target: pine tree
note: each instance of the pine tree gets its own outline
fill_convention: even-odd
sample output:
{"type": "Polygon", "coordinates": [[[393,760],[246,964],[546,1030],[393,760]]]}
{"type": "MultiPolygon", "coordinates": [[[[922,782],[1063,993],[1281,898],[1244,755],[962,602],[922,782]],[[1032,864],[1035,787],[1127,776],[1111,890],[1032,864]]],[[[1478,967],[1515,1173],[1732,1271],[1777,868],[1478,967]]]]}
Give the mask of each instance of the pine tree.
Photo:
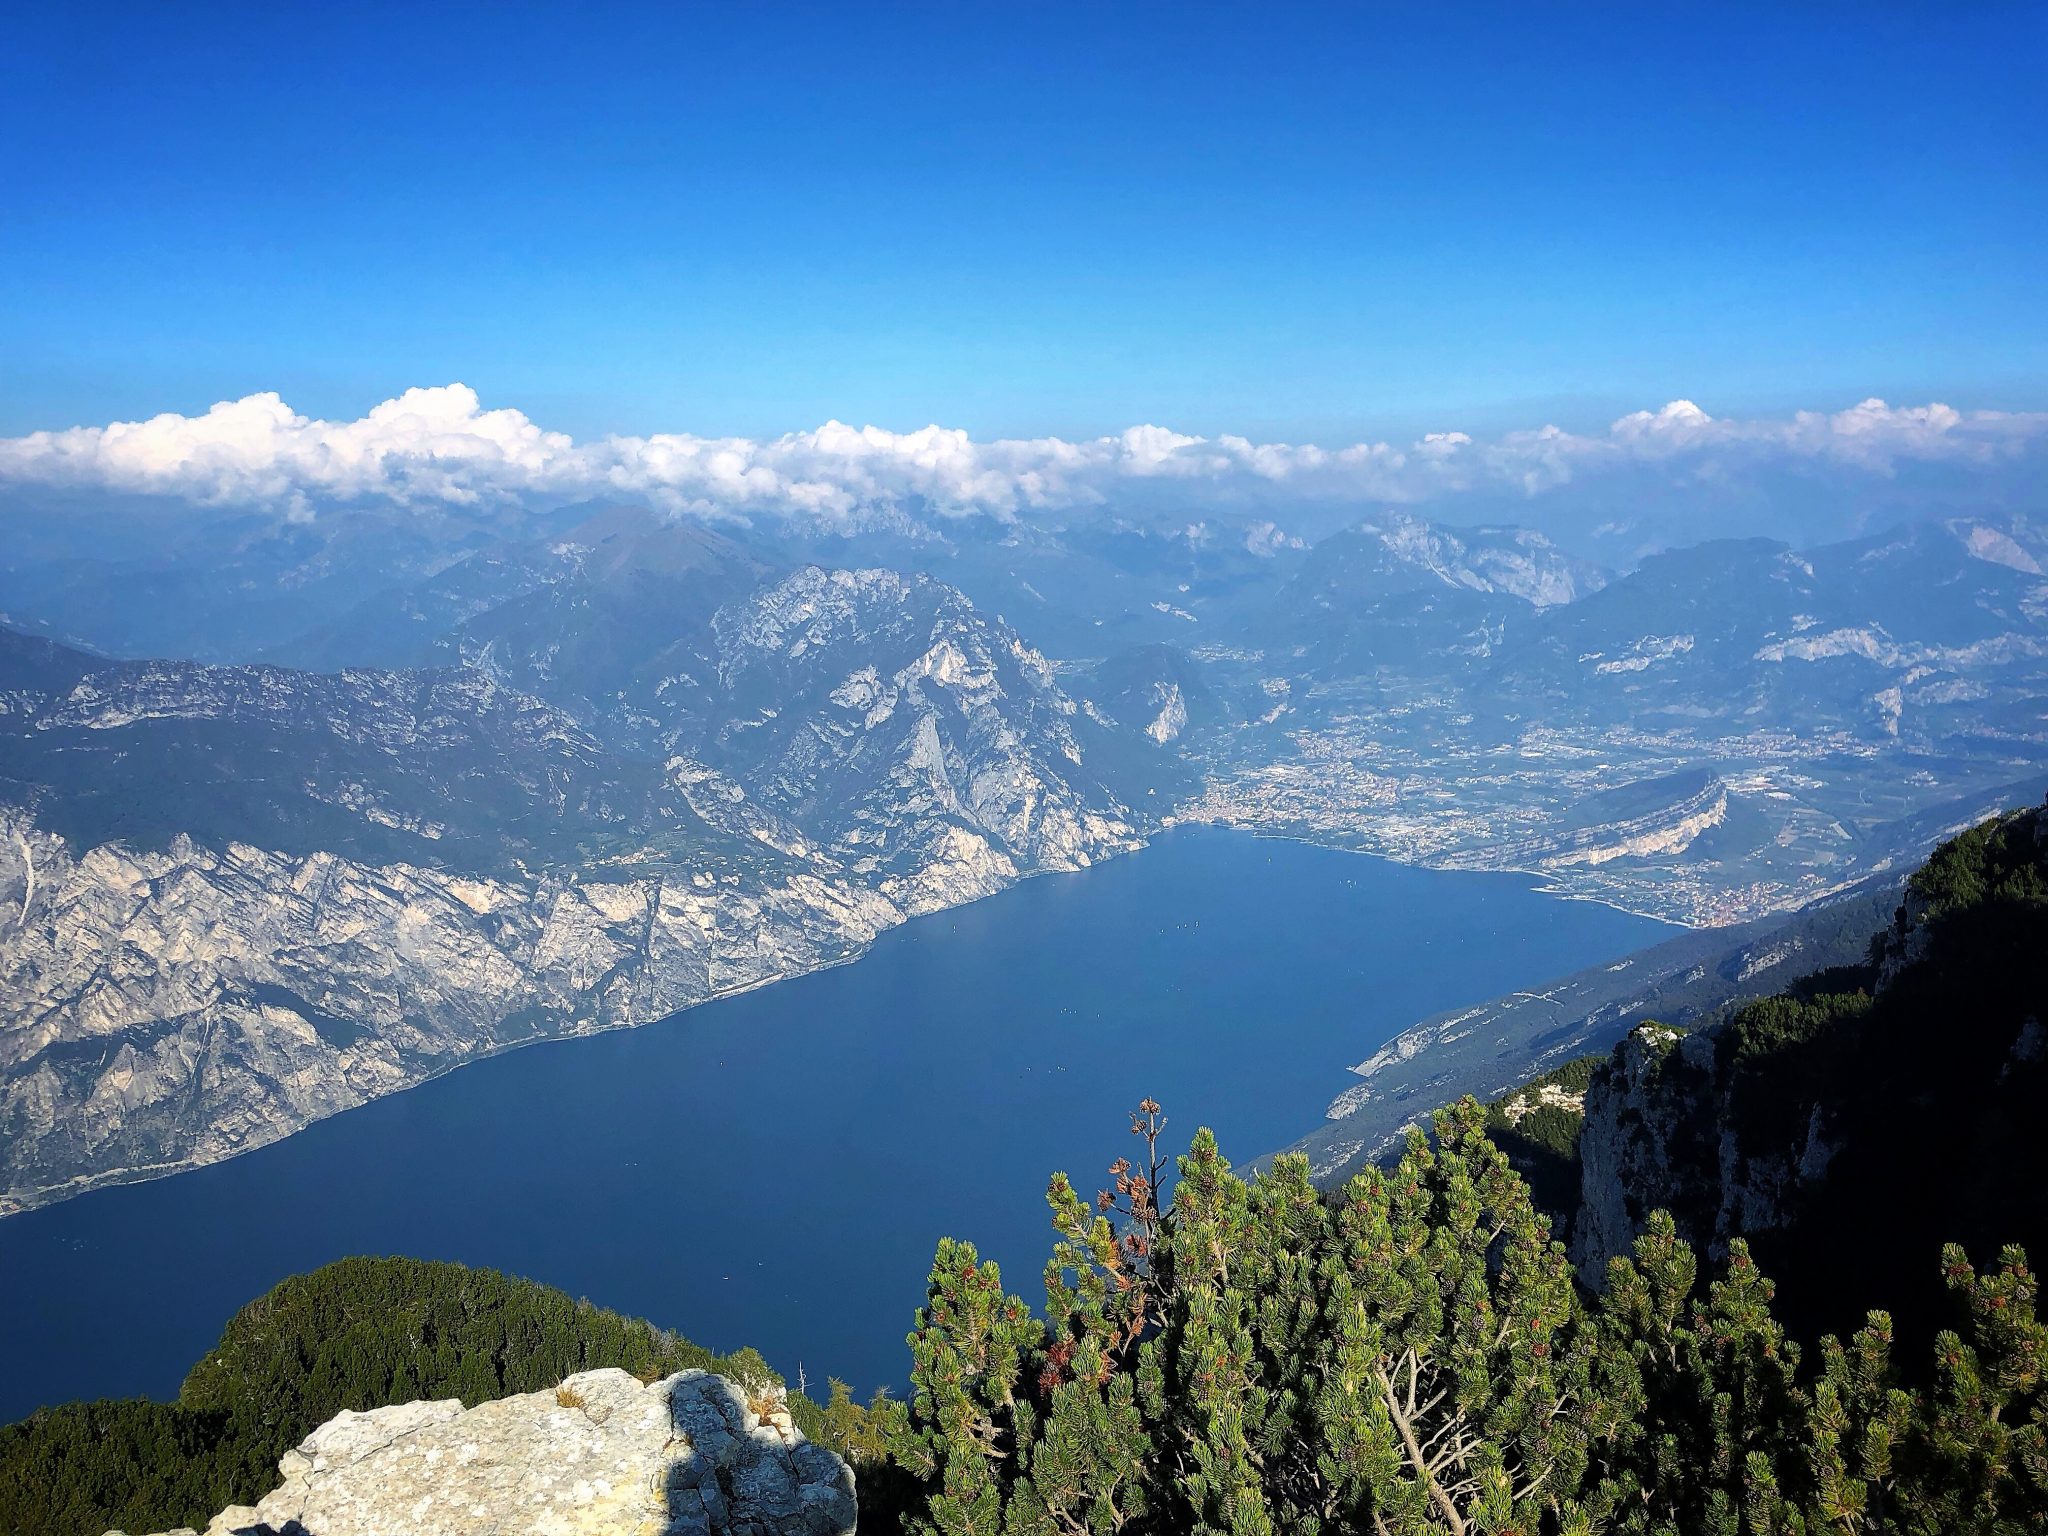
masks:
{"type": "Polygon", "coordinates": [[[1892,1325],[1889,1315],[1874,1311],[1846,1348],[1832,1336],[1821,1341],[1822,1371],[1814,1386],[1808,1457],[1816,1528],[1853,1536],[1889,1529],[1896,1478],[1895,1450],[1909,1429],[1914,1406],[1912,1396],[1898,1385],[1891,1359],[1892,1325]]]}
{"type": "MultiPolygon", "coordinates": [[[[1147,1100],[1132,1127],[1146,1142],[1144,1167],[1119,1159],[1092,1209],[1061,1175],[1048,1188],[1055,1235],[1041,1323],[963,1243],[941,1243],[912,1343],[915,1396],[892,1430],[917,1530],[963,1536],[1783,1536],[2048,1532],[2048,1341],[2024,1254],[2008,1249],[1995,1272],[1980,1276],[1951,1248],[1945,1273],[1966,1314],[1964,1329],[1941,1336],[1932,1391],[1911,1391],[1892,1366],[1890,1318],[1878,1312],[1846,1344],[1824,1339],[1811,1380],[1800,1378],[1801,1353],[1772,1314],[1774,1289],[1739,1240],[1710,1282],[1667,1213],[1655,1213],[1595,1304],[1582,1298],[1564,1253],[1470,1100],[1439,1113],[1390,1169],[1371,1169],[1326,1196],[1295,1156],[1248,1180],[1235,1173],[1205,1129],[1180,1161],[1171,1210],[1159,1211],[1158,1107],[1147,1100]]],[[[857,1410],[838,1392],[827,1423],[857,1410]]]]}
{"type": "Polygon", "coordinates": [[[1386,1532],[1537,1530],[1546,1519],[1572,1519],[1597,1421],[1590,1410],[1591,1351],[1568,1263],[1505,1157],[1484,1137],[1482,1108],[1469,1099],[1435,1117],[1435,1146],[1418,1132],[1390,1175],[1372,1171],[1353,1180],[1339,1199],[1337,1221],[1342,1306],[1332,1367],[1320,1405],[1332,1465],[1352,1467],[1360,1485],[1340,1497],[1386,1532]],[[1337,1422],[1347,1405],[1356,1418],[1337,1422]]]}
{"type": "Polygon", "coordinates": [[[2048,1327],[2038,1318],[2038,1284],[2021,1249],[2007,1246],[1995,1271],[1978,1274],[1959,1247],[1951,1244],[1943,1253],[1943,1273],[1951,1293],[1965,1308],[1965,1334],[1946,1330],[1936,1338],[1936,1376],[1911,1452],[1918,1464],[1908,1505],[1912,1530],[1967,1530],[2000,1536],[2048,1530],[2048,1327]]]}
{"type": "Polygon", "coordinates": [[[1245,1183],[1233,1175],[1210,1130],[1203,1128],[1178,1166],[1179,1180],[1161,1255],[1171,1278],[1163,1332],[1145,1348],[1140,1378],[1146,1412],[1176,1473],[1174,1480],[1188,1516],[1185,1528],[1199,1536],[1265,1536],[1275,1528],[1261,1482],[1261,1460],[1255,1448],[1271,1403],[1257,1372],[1253,1346],[1254,1307],[1240,1270],[1233,1285],[1233,1267],[1254,1242],[1252,1209],[1245,1183]]]}
{"type": "Polygon", "coordinates": [[[919,1311],[911,1336],[913,1398],[911,1426],[900,1453],[917,1474],[936,1483],[922,1528],[953,1536],[1000,1536],[1021,1449],[1030,1443],[1036,1428],[1035,1415],[1017,1389],[1029,1356],[1042,1341],[1043,1329],[1020,1300],[1004,1294],[997,1265],[980,1263],[973,1245],[946,1239],[939,1244],[929,1282],[927,1305],[919,1311]]]}
{"type": "Polygon", "coordinates": [[[1596,1504],[1621,1532],[1697,1532],[1704,1536],[1761,1536],[1804,1527],[1796,1500],[1809,1472],[1804,1459],[1809,1403],[1796,1381],[1799,1352],[1770,1312],[1774,1291],[1741,1241],[1732,1244],[1725,1275],[1696,1298],[1697,1261],[1667,1212],[1657,1212],[1634,1244],[1634,1257],[1612,1261],[1600,1314],[1602,1390],[1612,1404],[1629,1409],[1596,1504]]]}
{"type": "MultiPolygon", "coordinates": [[[[1120,1238],[1105,1214],[1114,1199],[1105,1195],[1098,1210],[1089,1209],[1063,1174],[1054,1177],[1047,1196],[1059,1238],[1046,1270],[1048,1337],[1036,1386],[1045,1403],[1043,1435],[1028,1449],[1011,1529],[1019,1533],[1060,1532],[1115,1533],[1145,1514],[1145,1470],[1150,1444],[1137,1403],[1135,1378],[1125,1366],[1148,1322],[1150,1288],[1147,1240],[1130,1233],[1120,1238]]],[[[1111,1169],[1128,1197],[1134,1184],[1128,1163],[1111,1169]]],[[[1141,1190],[1137,1209],[1147,1211],[1141,1190]]]]}

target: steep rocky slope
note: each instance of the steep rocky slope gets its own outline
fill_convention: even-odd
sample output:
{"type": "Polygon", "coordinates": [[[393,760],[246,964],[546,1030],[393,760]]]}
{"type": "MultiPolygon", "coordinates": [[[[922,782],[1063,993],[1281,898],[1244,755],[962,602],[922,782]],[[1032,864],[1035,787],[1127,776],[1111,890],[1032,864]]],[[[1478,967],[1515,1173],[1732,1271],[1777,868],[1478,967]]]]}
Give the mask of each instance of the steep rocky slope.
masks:
{"type": "Polygon", "coordinates": [[[1143,832],[1090,760],[1115,746],[1015,634],[930,579],[806,570],[705,615],[692,697],[671,709],[672,636],[609,699],[547,703],[484,667],[326,675],[276,668],[109,661],[0,631],[0,1212],[104,1183],[209,1162],[486,1053],[537,1038],[649,1021],[696,1002],[849,958],[904,917],[983,896],[1028,873],[1075,868],[1136,845],[1143,832]]]}
{"type": "Polygon", "coordinates": [[[1899,899],[1900,877],[1878,877],[1861,889],[1797,912],[1724,928],[1689,930],[1633,955],[1420,1021],[1350,1068],[1358,1080],[1329,1103],[1325,1124],[1286,1149],[1306,1153],[1320,1182],[1331,1186],[1398,1147],[1408,1126],[1421,1122],[1435,1107],[1469,1093],[1486,1100],[1591,1052],[1607,1053],[1639,1023],[1652,1018],[1686,1026],[1772,992],[1813,971],[1860,963],[1867,954],[1870,933],[1888,920],[1899,899]]]}
{"type": "Polygon", "coordinates": [[[180,837],[156,851],[110,842],[81,852],[19,815],[0,818],[0,984],[10,1008],[0,1041],[0,1211],[16,1210],[91,1187],[200,1165],[274,1140],[308,1123],[513,1044],[659,1018],[697,1002],[848,958],[905,914],[884,896],[834,870],[765,858],[747,869],[677,856],[567,872],[490,879],[410,864],[365,864],[324,852],[296,855],[234,842],[215,848],[180,837]]]}
{"type": "Polygon", "coordinates": [[[1880,1303],[1922,1322],[1936,1301],[1929,1259],[1948,1240],[1985,1254],[2010,1241],[2038,1250],[2048,1239],[2048,1152],[2038,1131],[2048,1074],[2048,808],[2001,816],[1943,846],[1909,882],[1891,923],[1877,934],[1864,962],[1821,972],[1687,1033],[1656,1023],[1639,1024],[1588,1077],[1575,1141],[1575,1194],[1558,1209],[1583,1279],[1599,1284],[1610,1259],[1626,1252],[1652,1210],[1671,1211],[1681,1234],[1712,1256],[1743,1236],[1784,1290],[1787,1310],[1815,1328],[1843,1329],[1880,1303]]]}
{"type": "Polygon", "coordinates": [[[1083,868],[1102,852],[1134,846],[1132,822],[1101,772],[1120,744],[1059,687],[1048,662],[1005,625],[983,620],[959,593],[933,580],[882,571],[828,572],[811,566],[716,616],[716,674],[725,702],[718,725],[700,740],[704,758],[751,787],[764,803],[820,836],[848,865],[915,912],[993,890],[1026,870],[1083,868]]]}
{"type": "Polygon", "coordinates": [[[1117,728],[1083,712],[1057,682],[1051,664],[1003,621],[985,616],[956,589],[926,576],[808,566],[773,577],[727,542],[701,531],[612,519],[576,578],[462,628],[452,642],[472,666],[558,701],[605,740],[659,759],[698,761],[746,788],[753,801],[801,830],[912,913],[989,893],[1025,872],[1081,868],[1104,852],[1135,846],[1134,820],[1119,798],[1143,790],[1140,727],[1117,728]]]}

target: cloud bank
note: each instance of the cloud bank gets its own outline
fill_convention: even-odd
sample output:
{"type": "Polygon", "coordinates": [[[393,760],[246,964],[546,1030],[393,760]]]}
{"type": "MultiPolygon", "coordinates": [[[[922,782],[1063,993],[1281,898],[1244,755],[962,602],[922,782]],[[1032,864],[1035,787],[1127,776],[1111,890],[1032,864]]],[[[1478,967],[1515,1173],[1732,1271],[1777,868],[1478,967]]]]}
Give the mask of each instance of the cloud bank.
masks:
{"type": "Polygon", "coordinates": [[[1410,444],[1361,443],[1339,448],[1185,435],[1151,424],[1084,441],[1054,438],[979,440],[937,425],[906,433],[838,424],[764,440],[662,434],[576,441],[509,408],[485,409],[474,391],[461,383],[410,390],[350,422],[300,416],[275,393],[253,394],[196,416],[172,415],[0,439],[0,485],[168,496],[201,505],[270,507],[303,517],[325,506],[377,502],[413,507],[621,498],[713,520],[796,514],[831,520],[914,500],[944,513],[1014,516],[1140,503],[1222,513],[1314,504],[1421,503],[1462,496],[1533,498],[1629,469],[1702,484],[1788,470],[1883,480],[1920,465],[1991,473],[2035,457],[2048,441],[2048,413],[1961,412],[1941,404],[1897,408],[1874,398],[1845,410],[1762,420],[1717,419],[1687,400],[1621,417],[1605,431],[1581,435],[1550,426],[1480,442],[1462,432],[1432,433],[1410,444]]]}

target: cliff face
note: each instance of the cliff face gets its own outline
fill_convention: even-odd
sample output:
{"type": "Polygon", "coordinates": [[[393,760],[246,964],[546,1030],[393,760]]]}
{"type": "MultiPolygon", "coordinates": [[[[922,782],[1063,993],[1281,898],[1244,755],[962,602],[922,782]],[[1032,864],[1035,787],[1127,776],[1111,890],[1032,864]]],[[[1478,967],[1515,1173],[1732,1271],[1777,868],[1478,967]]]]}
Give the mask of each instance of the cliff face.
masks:
{"type": "Polygon", "coordinates": [[[1911,880],[1891,925],[1875,939],[1869,965],[1820,975],[1691,1035],[1640,1025],[1591,1076],[1579,1135],[1580,1201],[1570,1219],[1572,1255],[1588,1283],[1600,1283],[1609,1259],[1626,1253],[1651,1210],[1671,1210],[1682,1235],[1715,1256],[1746,1236],[1765,1267],[1796,1289],[1802,1276],[1834,1274],[1844,1314],[1816,1320],[1832,1327],[1857,1321],[1856,1305],[1929,1290],[1942,1240],[1992,1252],[2008,1241],[2039,1248],[2048,1237],[2048,1158],[2037,1119],[2048,1094],[2048,968],[2048,808],[2002,816],[1942,846],[1911,880]]]}
{"type": "Polygon", "coordinates": [[[1810,1109],[1803,1139],[1750,1141],[1740,1133],[1714,1033],[1683,1035],[1656,1024],[1644,1024],[1623,1041],[1589,1088],[1578,1146],[1582,1178],[1581,1203],[1572,1228],[1571,1254],[1587,1284],[1600,1284],[1609,1259],[1626,1253],[1652,1210],[1671,1210],[1686,1235],[1718,1258],[1732,1237],[1770,1230],[1794,1217],[1798,1193],[1825,1173],[1831,1153],[1820,1105],[1810,1109]]]}
{"type": "Polygon", "coordinates": [[[107,843],[80,855],[29,821],[0,817],[0,987],[13,1015],[0,1043],[0,1213],[104,1184],[204,1164],[275,1140],[306,1124],[508,1046],[652,1020],[707,999],[847,959],[905,914],[884,896],[833,871],[666,867],[484,878],[409,864],[370,865],[322,852],[296,856],[241,844],[213,850],[181,837],[157,853],[107,843]]]}
{"type": "Polygon", "coordinates": [[[281,1485],[254,1506],[231,1506],[210,1522],[205,1536],[466,1536],[485,1530],[503,1536],[841,1536],[856,1529],[855,1477],[843,1461],[795,1431],[775,1388],[750,1396],[716,1375],[691,1370],[645,1386],[622,1370],[608,1369],[572,1375],[556,1389],[487,1402],[465,1411],[458,1401],[419,1402],[336,1416],[281,1460],[281,1485]]]}
{"type": "Polygon", "coordinates": [[[323,675],[278,668],[108,661],[0,631],[0,1215],[93,1187],[211,1162],[496,1050],[538,1039],[652,1021],[698,1002],[847,959],[906,917],[979,898],[1036,871],[1076,869],[1139,844],[1142,830],[1095,769],[1110,742],[1057,685],[1045,660],[942,583],[881,573],[807,570],[734,601],[696,627],[706,649],[648,655],[605,707],[542,700],[484,667],[323,675]]]}

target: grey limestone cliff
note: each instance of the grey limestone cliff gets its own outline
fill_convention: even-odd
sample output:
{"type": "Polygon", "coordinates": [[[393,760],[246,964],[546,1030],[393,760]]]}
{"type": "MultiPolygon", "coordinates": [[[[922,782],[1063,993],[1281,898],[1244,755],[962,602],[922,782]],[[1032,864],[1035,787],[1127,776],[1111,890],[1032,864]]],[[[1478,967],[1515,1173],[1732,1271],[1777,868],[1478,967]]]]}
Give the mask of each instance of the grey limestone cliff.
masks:
{"type": "Polygon", "coordinates": [[[107,843],[79,854],[32,822],[0,816],[0,983],[13,1012],[0,1037],[0,1210],[21,1209],[96,1185],[201,1165],[270,1142],[310,1122],[515,1044],[660,1018],[695,1003],[846,959],[904,916],[888,898],[828,870],[790,870],[773,877],[673,863],[491,878],[407,864],[365,864],[320,851],[300,856],[239,844],[213,849],[180,837],[156,852],[107,843]]]}
{"type": "Polygon", "coordinates": [[[485,666],[315,675],[282,668],[111,661],[0,631],[0,1215],[94,1187],[212,1162],[489,1053],[535,1040],[652,1021],[702,1001],[847,960],[905,918],[977,899],[1032,873],[1076,869],[1139,844],[1143,828],[1096,771],[1110,743],[1017,635],[930,578],[807,569],[730,602],[693,631],[706,649],[651,657],[613,705],[544,700],[485,666]]]}

